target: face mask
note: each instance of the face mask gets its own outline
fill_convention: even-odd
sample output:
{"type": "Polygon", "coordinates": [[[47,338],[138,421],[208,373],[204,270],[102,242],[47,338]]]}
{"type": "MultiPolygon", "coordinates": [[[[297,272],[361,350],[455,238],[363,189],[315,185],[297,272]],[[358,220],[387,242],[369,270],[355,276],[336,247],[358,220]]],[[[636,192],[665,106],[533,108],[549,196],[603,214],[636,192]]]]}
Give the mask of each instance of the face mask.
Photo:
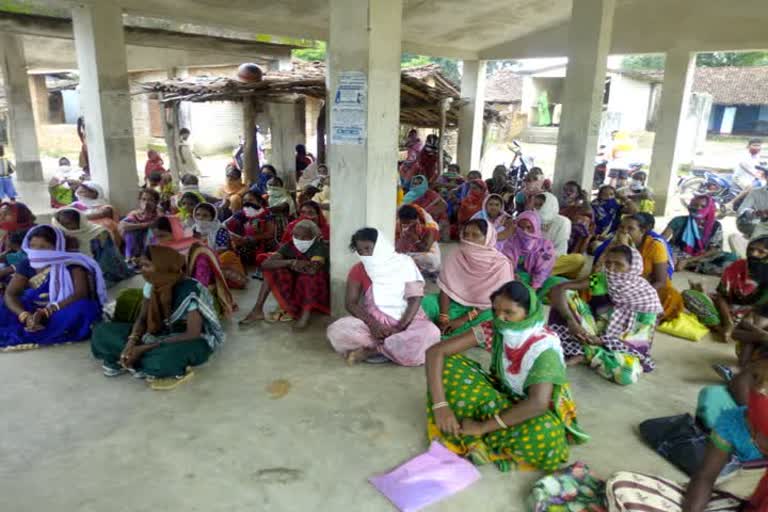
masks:
{"type": "Polygon", "coordinates": [[[308,240],[300,240],[294,237],[293,239],[293,243],[297,250],[298,250],[302,253],[305,253],[311,248],[315,241],[315,238],[308,240]]]}
{"type": "Polygon", "coordinates": [[[635,190],[639,190],[644,188],[644,184],[643,181],[639,180],[632,180],[629,187],[635,190]]]}
{"type": "Polygon", "coordinates": [[[211,232],[218,227],[216,222],[212,221],[203,221],[195,220],[195,228],[199,233],[206,234],[211,232]]]}
{"type": "Polygon", "coordinates": [[[246,206],[243,208],[243,212],[245,216],[250,218],[252,217],[256,217],[262,210],[250,206],[246,206]]]}

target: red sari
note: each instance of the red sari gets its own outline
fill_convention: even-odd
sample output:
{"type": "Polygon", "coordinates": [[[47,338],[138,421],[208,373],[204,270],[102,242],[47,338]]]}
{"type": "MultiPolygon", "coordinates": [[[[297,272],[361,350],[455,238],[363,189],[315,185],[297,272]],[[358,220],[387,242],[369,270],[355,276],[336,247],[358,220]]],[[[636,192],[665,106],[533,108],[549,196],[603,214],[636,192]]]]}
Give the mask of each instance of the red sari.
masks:
{"type": "Polygon", "coordinates": [[[302,216],[291,222],[287,225],[280,242],[284,244],[291,242],[294,228],[300,222],[304,220],[309,220],[317,224],[321,232],[322,239],[326,241],[330,241],[330,227],[322,211],[318,211],[319,214],[317,220],[309,219],[306,217],[302,216]]]}
{"type": "Polygon", "coordinates": [[[422,196],[411,203],[419,206],[429,213],[439,225],[448,221],[447,204],[440,194],[430,189],[422,196]]]}
{"type": "MultiPolygon", "coordinates": [[[[300,273],[287,268],[271,270],[263,269],[264,280],[283,311],[294,318],[299,318],[304,311],[316,311],[326,315],[330,314],[330,282],[328,268],[328,246],[324,241],[318,240],[306,253],[302,253],[294,246],[292,242],[281,246],[277,253],[284,259],[294,259],[300,261],[315,261],[323,263],[323,268],[314,275],[300,273]]],[[[259,257],[261,264],[267,257],[259,257]]]]}
{"type": "Polygon", "coordinates": [[[480,179],[469,181],[470,186],[474,184],[482,188],[481,192],[470,191],[466,197],[462,201],[458,213],[458,220],[460,224],[463,224],[470,220],[475,214],[482,210],[485,198],[487,194],[487,186],[484,180],[480,179]]]}

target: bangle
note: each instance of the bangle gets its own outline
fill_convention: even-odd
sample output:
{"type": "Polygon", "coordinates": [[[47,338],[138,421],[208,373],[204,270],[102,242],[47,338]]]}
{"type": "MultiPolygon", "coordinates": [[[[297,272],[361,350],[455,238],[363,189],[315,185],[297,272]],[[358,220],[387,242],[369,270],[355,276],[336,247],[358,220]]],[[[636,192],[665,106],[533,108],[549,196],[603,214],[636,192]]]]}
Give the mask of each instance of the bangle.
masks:
{"type": "Polygon", "coordinates": [[[55,310],[53,311],[56,312],[60,311],[60,307],[58,303],[52,303],[48,305],[50,307],[55,310]]]}
{"type": "Polygon", "coordinates": [[[433,411],[437,409],[448,407],[449,407],[449,403],[445,401],[444,401],[432,405],[432,407],[433,411]]]}
{"type": "Polygon", "coordinates": [[[505,423],[501,418],[499,414],[497,413],[498,414],[494,414],[494,418],[498,425],[503,429],[507,429],[508,427],[505,423]]]}
{"type": "Polygon", "coordinates": [[[448,320],[450,319],[448,314],[441,314],[443,313],[439,314],[439,319],[442,320],[448,320]]]}
{"type": "Polygon", "coordinates": [[[471,309],[467,314],[469,321],[473,321],[478,317],[478,313],[476,309],[471,309]]]}

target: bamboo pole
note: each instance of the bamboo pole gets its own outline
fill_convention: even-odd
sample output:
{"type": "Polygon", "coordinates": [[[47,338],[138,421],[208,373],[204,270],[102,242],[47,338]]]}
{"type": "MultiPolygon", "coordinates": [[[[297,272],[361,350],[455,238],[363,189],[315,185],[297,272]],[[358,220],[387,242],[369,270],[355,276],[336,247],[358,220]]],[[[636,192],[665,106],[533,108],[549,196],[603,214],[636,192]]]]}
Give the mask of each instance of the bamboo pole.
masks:
{"type": "Polygon", "coordinates": [[[451,98],[444,98],[440,104],[440,124],[439,133],[438,156],[438,175],[442,175],[444,167],[444,143],[446,128],[446,114],[452,100],[451,98]]]}
{"type": "Polygon", "coordinates": [[[180,179],[180,159],[178,153],[178,146],[177,142],[178,132],[178,121],[179,103],[162,103],[162,93],[160,93],[159,98],[161,102],[163,110],[163,132],[168,154],[170,170],[174,182],[178,183],[180,179]]]}
{"type": "Polygon", "coordinates": [[[243,156],[243,173],[247,181],[251,184],[256,182],[258,178],[258,157],[255,150],[256,138],[256,125],[255,121],[256,113],[256,107],[254,98],[248,98],[243,103],[243,135],[244,139],[243,156]]]}

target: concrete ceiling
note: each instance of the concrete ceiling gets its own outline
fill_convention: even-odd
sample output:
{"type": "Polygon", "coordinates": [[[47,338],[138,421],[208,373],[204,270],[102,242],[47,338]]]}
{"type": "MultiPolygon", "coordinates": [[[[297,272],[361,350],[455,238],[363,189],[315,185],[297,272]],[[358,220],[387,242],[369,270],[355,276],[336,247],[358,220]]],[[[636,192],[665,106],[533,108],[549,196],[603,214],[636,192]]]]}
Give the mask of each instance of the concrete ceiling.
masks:
{"type": "MultiPolygon", "coordinates": [[[[558,56],[567,56],[571,0],[403,0],[403,51],[446,57],[495,59],[558,56]]],[[[616,53],[637,53],[660,52],[679,47],[705,51],[768,48],[768,31],[764,28],[768,15],[768,0],[617,0],[612,51],[616,53]]],[[[328,0],[76,0],[80,3],[94,1],[117,2],[127,14],[173,19],[177,21],[217,27],[226,27],[281,36],[326,40],[328,36],[328,0]]],[[[34,0],[61,8],[75,0],[34,0]]]]}

